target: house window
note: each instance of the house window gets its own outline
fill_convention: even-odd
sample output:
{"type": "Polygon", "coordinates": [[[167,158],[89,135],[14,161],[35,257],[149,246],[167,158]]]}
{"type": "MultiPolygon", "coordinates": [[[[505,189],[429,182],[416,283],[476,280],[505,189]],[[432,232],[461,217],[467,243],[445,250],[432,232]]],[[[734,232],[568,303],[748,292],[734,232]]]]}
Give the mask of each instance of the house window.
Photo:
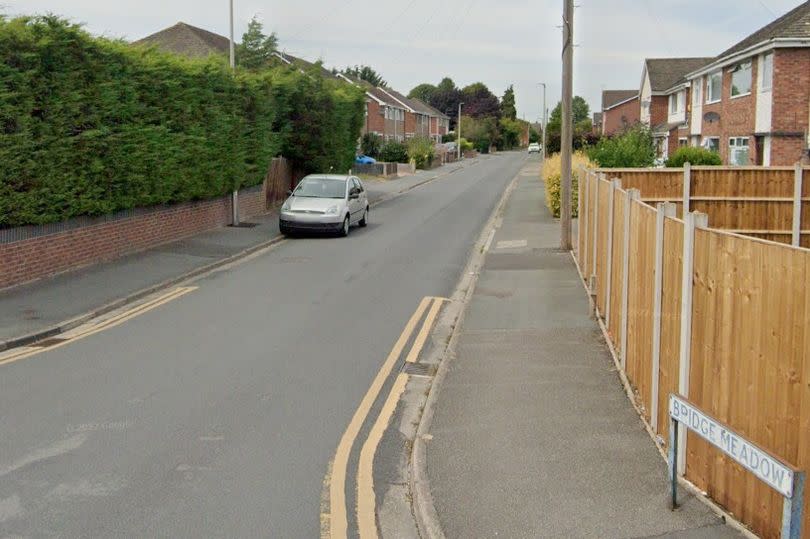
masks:
{"type": "Polygon", "coordinates": [[[678,143],[679,147],[684,147],[688,146],[688,139],[684,137],[682,137],[678,139],[678,143]]]}
{"type": "Polygon", "coordinates": [[[692,87],[692,99],[693,107],[697,107],[700,105],[702,98],[702,83],[703,79],[701,78],[693,82],[692,87]]]}
{"type": "Polygon", "coordinates": [[[751,93],[752,81],[752,64],[750,60],[739,64],[732,69],[731,90],[731,97],[747,95],[751,93]]]}
{"type": "Polygon", "coordinates": [[[678,93],[669,95],[670,114],[675,114],[680,112],[679,105],[679,101],[678,97],[681,94],[678,93]]]}
{"type": "Polygon", "coordinates": [[[772,89],[773,69],[773,53],[769,53],[771,54],[764,55],[762,59],[762,64],[761,83],[760,90],[764,91],[768,91],[772,89]]]}
{"type": "Polygon", "coordinates": [[[731,165],[744,166],[749,164],[749,141],[748,137],[729,137],[729,164],[731,165]]]}
{"type": "Polygon", "coordinates": [[[719,137],[707,137],[703,139],[702,147],[714,152],[719,153],[720,145],[720,141],[719,137]]]}
{"type": "Polygon", "coordinates": [[[708,75],[706,102],[709,103],[714,103],[721,100],[722,82],[722,72],[718,72],[708,75]]]}

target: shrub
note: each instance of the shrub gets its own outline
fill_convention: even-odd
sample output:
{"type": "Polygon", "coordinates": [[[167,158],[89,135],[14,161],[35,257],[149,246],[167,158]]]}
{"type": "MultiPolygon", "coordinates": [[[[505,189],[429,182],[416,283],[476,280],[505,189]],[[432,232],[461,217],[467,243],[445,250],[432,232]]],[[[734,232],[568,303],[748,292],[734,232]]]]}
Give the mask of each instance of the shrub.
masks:
{"type": "Polygon", "coordinates": [[[361,143],[361,154],[374,158],[378,157],[383,142],[381,136],[374,133],[366,133],[363,137],[361,143]]]}
{"type": "Polygon", "coordinates": [[[53,16],[0,19],[0,125],[0,228],[59,221],[82,215],[99,215],[130,208],[218,197],[233,189],[262,183],[272,157],[283,154],[302,172],[350,168],[363,119],[363,93],[360,89],[289,68],[232,74],[224,58],[192,60],[89,35],[78,26],[53,16]]]}
{"type": "Polygon", "coordinates": [[[693,165],[721,165],[722,161],[718,153],[708,149],[699,147],[691,147],[685,146],[677,149],[666,161],[666,167],[682,167],[687,162],[693,165]]]}
{"type": "Polygon", "coordinates": [[[435,147],[433,141],[426,137],[413,137],[407,143],[407,151],[409,160],[413,162],[417,168],[424,169],[430,166],[435,156],[435,147]]]}
{"type": "Polygon", "coordinates": [[[475,149],[475,147],[473,143],[464,138],[461,138],[460,143],[461,148],[462,152],[464,152],[471,151],[475,149]]]}
{"type": "Polygon", "coordinates": [[[384,162],[400,163],[404,163],[408,162],[408,153],[406,145],[400,142],[393,140],[389,140],[382,145],[379,154],[379,159],[384,162]]]}
{"type": "Polygon", "coordinates": [[[588,157],[599,166],[605,168],[634,168],[649,167],[653,165],[655,158],[655,150],[652,135],[648,128],[638,125],[628,129],[623,133],[612,137],[600,139],[595,145],[587,150],[588,157]]]}
{"type": "MultiPolygon", "coordinates": [[[[545,183],[546,202],[547,206],[552,213],[554,217],[560,217],[561,193],[561,158],[559,154],[555,154],[544,161],[542,172],[542,178],[545,183]]],[[[592,167],[593,165],[584,153],[580,152],[575,152],[572,157],[572,217],[577,217],[578,189],[578,177],[581,173],[581,167],[592,167]]]]}

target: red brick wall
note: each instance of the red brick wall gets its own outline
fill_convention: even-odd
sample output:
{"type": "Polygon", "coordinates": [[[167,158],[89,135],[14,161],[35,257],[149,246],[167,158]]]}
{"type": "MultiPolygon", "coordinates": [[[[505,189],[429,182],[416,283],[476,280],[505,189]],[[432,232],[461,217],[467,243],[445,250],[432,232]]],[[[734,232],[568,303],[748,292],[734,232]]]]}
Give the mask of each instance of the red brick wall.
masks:
{"type": "Polygon", "coordinates": [[[637,98],[626,103],[603,112],[602,122],[604,135],[611,135],[622,130],[625,126],[629,126],[638,122],[640,118],[640,104],[637,98]]]}
{"type": "MultiPolygon", "coordinates": [[[[105,222],[8,243],[0,243],[0,289],[80,267],[114,258],[231,223],[231,196],[216,199],[184,203],[164,208],[157,208],[117,220],[105,222]]],[[[265,188],[240,193],[240,214],[244,217],[265,213],[265,188]]]]}
{"type": "MultiPolygon", "coordinates": [[[[703,119],[701,137],[720,137],[719,144],[720,155],[725,165],[729,163],[729,137],[749,136],[749,164],[757,163],[756,144],[753,135],[755,131],[756,119],[756,85],[758,69],[758,62],[755,56],[752,60],[752,91],[750,95],[739,97],[731,98],[731,71],[733,67],[723,68],[721,101],[713,104],[703,104],[703,114],[714,112],[720,115],[720,120],[710,123],[703,119]]],[[[702,94],[704,99],[707,94],[708,77],[704,77],[702,94]]]]}
{"type": "MultiPolygon", "coordinates": [[[[800,133],[804,134],[808,132],[808,118],[810,103],[810,48],[801,49],[776,49],[774,56],[772,131],[776,133],[800,133]]],[[[807,146],[802,136],[785,137],[774,136],[772,140],[771,161],[772,165],[791,165],[800,160],[803,151],[807,146]]]]}
{"type": "Polygon", "coordinates": [[[414,135],[416,132],[416,115],[406,110],[404,112],[405,116],[404,129],[405,134],[409,135],[414,135]]]}
{"type": "Polygon", "coordinates": [[[651,115],[651,122],[650,127],[653,127],[657,125],[668,121],[668,111],[669,103],[668,96],[653,96],[651,99],[651,105],[650,109],[651,115]]]}
{"type": "Polygon", "coordinates": [[[363,133],[371,132],[375,132],[381,135],[385,135],[385,124],[386,122],[380,106],[376,101],[370,100],[372,101],[368,101],[368,114],[365,120],[363,133]]]}

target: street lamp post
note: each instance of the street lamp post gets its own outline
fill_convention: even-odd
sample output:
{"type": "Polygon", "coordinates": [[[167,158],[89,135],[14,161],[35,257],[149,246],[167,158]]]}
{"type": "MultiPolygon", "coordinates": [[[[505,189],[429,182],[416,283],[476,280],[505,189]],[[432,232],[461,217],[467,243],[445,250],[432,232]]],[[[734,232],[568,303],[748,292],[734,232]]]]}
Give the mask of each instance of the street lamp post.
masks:
{"type": "MultiPolygon", "coordinates": [[[[234,32],[234,15],[233,0],[229,0],[229,23],[230,29],[229,52],[230,68],[235,72],[235,55],[234,32]]],[[[238,190],[235,184],[232,194],[232,223],[234,227],[240,225],[239,216],[238,190]]]]}
{"type": "Polygon", "coordinates": [[[458,160],[461,160],[461,114],[463,102],[460,102],[458,106],[458,112],[457,135],[457,143],[458,149],[457,147],[458,160]]]}
{"type": "Polygon", "coordinates": [[[543,106],[541,118],[542,126],[542,160],[545,161],[546,153],[546,135],[547,119],[546,96],[546,83],[542,82],[538,84],[543,87],[543,106]]]}

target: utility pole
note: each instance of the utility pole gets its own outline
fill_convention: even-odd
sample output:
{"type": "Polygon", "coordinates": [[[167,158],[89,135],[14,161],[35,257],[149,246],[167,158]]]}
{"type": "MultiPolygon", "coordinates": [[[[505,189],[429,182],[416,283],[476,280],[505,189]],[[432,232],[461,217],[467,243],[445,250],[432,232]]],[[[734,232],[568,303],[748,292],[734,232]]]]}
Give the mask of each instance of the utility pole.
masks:
{"type": "Polygon", "coordinates": [[[561,150],[561,235],[560,248],[569,252],[572,247],[571,197],[572,179],[572,133],[573,123],[572,118],[573,54],[573,0],[563,0],[564,7],[563,20],[563,44],[562,109],[561,150]]]}
{"type": "Polygon", "coordinates": [[[542,82],[538,84],[543,87],[543,106],[541,115],[542,131],[542,141],[541,145],[542,155],[542,161],[545,162],[546,152],[546,129],[547,119],[546,96],[546,83],[542,82]]]}
{"type": "MultiPolygon", "coordinates": [[[[233,0],[229,0],[229,24],[230,28],[229,55],[230,65],[232,72],[235,71],[235,54],[234,31],[234,13],[233,0]]],[[[239,226],[240,222],[239,217],[238,188],[235,184],[232,194],[232,226],[239,226]]]]}
{"type": "Polygon", "coordinates": [[[460,102],[458,106],[458,112],[457,135],[457,146],[458,160],[461,160],[461,114],[463,102],[460,102]]]}

